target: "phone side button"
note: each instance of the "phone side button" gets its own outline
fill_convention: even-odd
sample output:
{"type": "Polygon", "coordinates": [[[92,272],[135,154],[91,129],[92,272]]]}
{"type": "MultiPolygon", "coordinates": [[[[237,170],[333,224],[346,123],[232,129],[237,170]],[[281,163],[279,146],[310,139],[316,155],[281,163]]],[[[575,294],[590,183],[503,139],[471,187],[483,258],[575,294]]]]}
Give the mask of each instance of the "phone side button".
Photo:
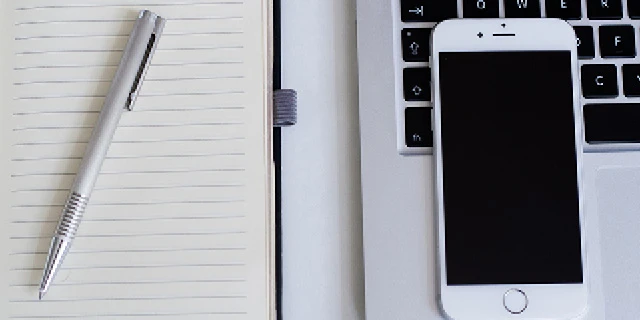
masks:
{"type": "Polygon", "coordinates": [[[435,112],[433,106],[430,111],[431,121],[431,131],[434,132],[435,128],[435,112]]]}
{"type": "Polygon", "coordinates": [[[527,308],[528,304],[528,299],[526,295],[522,290],[516,289],[510,289],[504,294],[503,299],[503,303],[506,310],[512,314],[520,314],[527,308]]]}

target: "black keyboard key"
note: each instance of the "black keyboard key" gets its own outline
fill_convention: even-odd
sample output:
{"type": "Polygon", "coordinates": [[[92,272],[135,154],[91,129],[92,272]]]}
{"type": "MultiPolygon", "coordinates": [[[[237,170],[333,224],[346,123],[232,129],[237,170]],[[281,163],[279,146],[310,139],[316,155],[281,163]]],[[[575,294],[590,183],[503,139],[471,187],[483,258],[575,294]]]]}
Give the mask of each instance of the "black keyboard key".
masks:
{"type": "Polygon", "coordinates": [[[595,56],[595,49],[593,29],[591,26],[574,26],[577,38],[578,51],[578,55],[580,59],[593,59],[595,56]]]}
{"type": "MultiPolygon", "coordinates": [[[[627,64],[622,66],[623,80],[623,88],[625,96],[630,97],[640,97],[640,64],[627,64]]],[[[640,126],[640,122],[638,125],[640,126]]]]}
{"type": "Polygon", "coordinates": [[[431,108],[423,107],[409,107],[405,109],[405,142],[408,147],[433,147],[433,133],[431,127],[431,108]]]}
{"type": "Polygon", "coordinates": [[[634,28],[631,26],[601,26],[599,30],[600,40],[600,48],[602,57],[607,58],[632,58],[636,56],[635,35],[634,28]]]}
{"type": "Polygon", "coordinates": [[[633,19],[640,19],[640,1],[636,0],[628,0],[628,8],[629,16],[633,19]]]}
{"type": "Polygon", "coordinates": [[[505,16],[508,18],[541,18],[540,0],[505,0],[504,7],[505,5],[505,16]]]}
{"type": "MultiPolygon", "coordinates": [[[[589,19],[598,20],[607,20],[622,19],[623,14],[622,7],[622,0],[587,0],[587,13],[589,19]]],[[[630,2],[639,0],[627,0],[630,2]]]]}
{"type": "Polygon", "coordinates": [[[552,18],[558,18],[568,20],[572,20],[581,19],[582,15],[582,9],[581,0],[546,0],[546,7],[547,17],[552,18]]]}
{"type": "Polygon", "coordinates": [[[617,69],[615,65],[603,65],[589,64],[587,65],[583,65],[581,69],[581,79],[584,98],[612,98],[618,96],[617,69]]]}
{"type": "Polygon", "coordinates": [[[431,76],[430,69],[426,67],[422,68],[405,68],[403,72],[403,77],[404,97],[406,101],[430,101],[431,97],[431,88],[430,84],[431,76]]]}
{"type": "Polygon", "coordinates": [[[448,19],[457,17],[457,1],[445,0],[447,1],[439,0],[401,0],[401,19],[405,22],[439,22],[448,19]]]}
{"type": "Polygon", "coordinates": [[[406,62],[423,62],[428,60],[430,53],[430,41],[431,29],[427,28],[406,28],[402,30],[402,35],[403,57],[406,62]]]}
{"type": "Polygon", "coordinates": [[[592,104],[584,106],[585,139],[589,144],[616,143],[640,143],[640,104],[636,103],[628,103],[626,104],[592,104]]]}
{"type": "MultiPolygon", "coordinates": [[[[463,0],[463,18],[499,18],[499,4],[498,0],[463,0]]],[[[456,2],[451,0],[438,0],[443,2],[447,1],[456,2]]]]}

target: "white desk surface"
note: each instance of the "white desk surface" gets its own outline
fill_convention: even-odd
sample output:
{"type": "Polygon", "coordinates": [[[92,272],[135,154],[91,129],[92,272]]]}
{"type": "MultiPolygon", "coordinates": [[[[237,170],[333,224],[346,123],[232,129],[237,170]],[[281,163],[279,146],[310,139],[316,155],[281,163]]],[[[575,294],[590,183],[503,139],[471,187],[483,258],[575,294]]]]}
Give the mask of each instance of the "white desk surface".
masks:
{"type": "Polygon", "coordinates": [[[283,281],[283,319],[321,320],[364,319],[364,283],[362,251],[362,217],[360,187],[358,108],[355,13],[355,0],[282,0],[282,34],[283,88],[295,88],[298,92],[299,113],[297,126],[283,129],[282,151],[283,281]]]}

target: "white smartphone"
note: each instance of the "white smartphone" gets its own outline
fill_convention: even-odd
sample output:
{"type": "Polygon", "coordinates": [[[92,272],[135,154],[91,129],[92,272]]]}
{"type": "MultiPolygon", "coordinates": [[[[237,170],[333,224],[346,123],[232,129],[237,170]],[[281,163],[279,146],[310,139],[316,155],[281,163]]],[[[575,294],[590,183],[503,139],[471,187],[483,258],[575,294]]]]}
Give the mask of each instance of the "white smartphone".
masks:
{"type": "Polygon", "coordinates": [[[572,28],[564,21],[552,19],[464,19],[444,21],[435,28],[432,35],[432,64],[434,151],[436,166],[436,209],[438,221],[439,301],[445,316],[455,320],[538,319],[573,319],[587,312],[587,289],[581,177],[582,135],[576,36],[572,28]]]}

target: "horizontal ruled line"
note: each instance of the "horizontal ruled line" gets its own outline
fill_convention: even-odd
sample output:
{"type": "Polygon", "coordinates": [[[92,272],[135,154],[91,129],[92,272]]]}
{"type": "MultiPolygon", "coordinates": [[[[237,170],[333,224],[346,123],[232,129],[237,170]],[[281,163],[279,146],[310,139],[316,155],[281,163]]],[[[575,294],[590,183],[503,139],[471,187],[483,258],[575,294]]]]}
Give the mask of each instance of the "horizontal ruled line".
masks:
{"type": "Polygon", "coordinates": [[[174,318],[177,316],[186,316],[209,315],[246,315],[248,312],[195,312],[193,313],[131,313],[123,314],[115,313],[93,314],[71,315],[57,315],[35,316],[11,316],[10,319],[55,319],[78,318],[108,317],[150,317],[154,318],[159,317],[170,317],[174,318]]]}
{"type": "Polygon", "coordinates": [[[122,52],[122,50],[112,49],[76,49],[78,50],[71,49],[67,49],[65,50],[61,50],[39,51],[27,51],[17,52],[14,54],[19,55],[32,55],[41,54],[62,53],[107,53],[122,52]]]}
{"type": "MultiPolygon", "coordinates": [[[[124,128],[152,128],[175,127],[205,126],[221,126],[236,125],[240,125],[245,124],[242,122],[209,122],[205,123],[189,123],[167,124],[147,124],[125,125],[120,125],[117,127],[124,128]]],[[[45,130],[68,129],[90,129],[94,126],[66,126],[62,127],[58,126],[40,126],[38,127],[32,127],[14,128],[13,131],[36,130],[45,130]]]]}
{"type": "MultiPolygon", "coordinates": [[[[152,113],[175,112],[202,111],[213,110],[243,110],[247,108],[242,105],[222,105],[220,106],[189,107],[172,108],[152,109],[136,109],[135,113],[152,113]]],[[[51,114],[97,114],[101,111],[95,110],[78,111],[62,110],[54,110],[52,111],[41,111],[19,112],[14,112],[13,115],[16,116],[42,115],[51,114]]]]}
{"type": "Polygon", "coordinates": [[[99,95],[87,94],[85,95],[63,95],[41,96],[32,96],[20,97],[16,97],[12,100],[18,100],[16,101],[25,100],[36,100],[51,99],[72,98],[103,98],[106,96],[104,95],[99,95]]]}
{"type": "MultiPolygon", "coordinates": [[[[245,299],[248,297],[244,295],[211,295],[209,296],[169,296],[147,297],[137,297],[121,298],[115,297],[93,298],[86,298],[54,299],[45,299],[40,301],[39,303],[71,302],[90,301],[136,301],[159,300],[164,300],[197,299],[245,299]]],[[[31,302],[34,300],[9,300],[9,302],[31,302]]]]}
{"type": "MultiPolygon", "coordinates": [[[[119,66],[116,64],[88,64],[86,65],[40,65],[32,66],[14,67],[14,70],[18,71],[22,70],[41,69],[52,69],[75,68],[115,68],[119,66]]],[[[187,66],[210,65],[218,65],[237,64],[241,64],[244,62],[241,60],[235,60],[233,61],[211,61],[189,62],[160,63],[151,63],[151,66],[187,66]]]]}
{"type": "MultiPolygon", "coordinates": [[[[180,280],[158,281],[131,281],[109,282],[64,282],[56,283],[56,286],[78,286],[111,285],[143,285],[150,284],[148,285],[159,284],[167,284],[190,283],[243,283],[247,281],[244,279],[199,279],[197,280],[180,280]]],[[[28,288],[39,287],[41,284],[17,284],[9,285],[9,287],[22,288],[28,288]]],[[[74,254],[76,253],[74,250],[74,254]]]]}
{"type": "MultiPolygon", "coordinates": [[[[16,52],[16,55],[30,55],[49,54],[72,53],[110,53],[121,52],[124,50],[118,49],[66,49],[64,50],[53,50],[31,51],[24,51],[16,52]]],[[[194,47],[172,48],[162,48],[156,49],[156,52],[169,51],[188,51],[211,50],[241,49],[244,47],[242,46],[214,46],[210,47],[194,47]]]]}
{"type": "MultiPolygon", "coordinates": [[[[123,217],[115,218],[84,218],[83,221],[90,222],[134,222],[157,221],[167,221],[200,220],[212,220],[235,219],[239,219],[248,217],[244,214],[220,215],[213,216],[205,214],[190,216],[186,217],[182,216],[158,217],[146,218],[136,218],[138,217],[130,218],[123,217]]],[[[15,220],[10,223],[14,224],[45,223],[56,223],[59,221],[57,220],[15,220]]],[[[53,207],[61,207],[61,205],[50,205],[53,207]]],[[[28,214],[23,213],[19,216],[27,216],[28,214]]]]}
{"type": "MultiPolygon", "coordinates": [[[[56,80],[38,81],[16,82],[12,83],[17,86],[21,86],[41,84],[63,84],[86,83],[104,83],[111,82],[111,80],[89,79],[79,79],[75,80],[56,80]]],[[[146,80],[144,81],[148,81],[150,80],[146,80]]]]}
{"type": "MultiPolygon", "coordinates": [[[[129,186],[109,187],[97,187],[93,189],[94,191],[103,190],[154,190],[181,189],[200,188],[229,188],[244,187],[246,184],[201,184],[199,185],[179,185],[157,186],[135,186],[127,187],[129,186]]],[[[39,189],[35,188],[33,189],[22,189],[12,190],[12,193],[33,192],[49,192],[68,191],[69,189],[58,188],[46,189],[39,189]]]]}
{"type": "Polygon", "coordinates": [[[15,131],[36,130],[49,130],[70,129],[92,129],[93,127],[94,126],[82,125],[73,126],[68,125],[63,127],[59,126],[44,126],[34,127],[14,128],[11,130],[15,131]]]}
{"type": "Polygon", "coordinates": [[[163,37],[170,36],[168,37],[175,36],[194,36],[215,35],[235,35],[244,34],[244,31],[240,30],[232,31],[227,30],[223,31],[219,31],[197,32],[174,32],[164,33],[164,31],[162,35],[163,37]]]}
{"type": "MultiPolygon", "coordinates": [[[[246,231],[219,231],[215,232],[211,231],[212,232],[205,232],[173,233],[152,233],[130,234],[123,234],[103,235],[97,234],[79,235],[75,238],[136,238],[141,237],[164,236],[193,236],[216,235],[229,235],[246,234],[246,231]]],[[[30,239],[47,239],[52,237],[50,236],[13,236],[9,239],[19,240],[30,239]]]]}
{"type": "MultiPolygon", "coordinates": [[[[43,24],[55,24],[78,23],[91,23],[120,22],[135,22],[137,19],[72,19],[70,20],[48,20],[26,21],[15,23],[16,26],[26,25],[43,24]]],[[[167,19],[167,21],[196,21],[219,20],[241,20],[244,18],[241,16],[211,16],[207,17],[193,17],[175,18],[167,19]]]]}
{"type": "Polygon", "coordinates": [[[160,186],[155,186],[133,187],[102,187],[94,188],[94,190],[152,190],[175,189],[204,188],[229,188],[244,187],[244,184],[206,184],[202,185],[182,185],[160,186]]]}
{"type": "Polygon", "coordinates": [[[215,76],[199,77],[167,78],[145,78],[145,82],[161,82],[168,81],[175,82],[197,80],[205,80],[226,79],[241,79],[245,78],[245,76],[239,75],[235,75],[231,76],[215,76]]]}
{"type": "MultiPolygon", "coordinates": [[[[33,6],[29,7],[19,7],[14,10],[27,10],[50,9],[75,8],[94,8],[117,7],[139,7],[139,4],[122,3],[120,4],[88,4],[62,5],[33,6]]],[[[238,4],[242,4],[242,1],[210,2],[212,1],[183,1],[181,2],[158,3],[150,4],[149,6],[159,7],[166,6],[189,5],[219,5],[238,4]]]]}
{"type": "Polygon", "coordinates": [[[99,22],[97,23],[114,22],[135,22],[135,19],[90,19],[88,20],[50,20],[28,21],[24,21],[15,23],[16,26],[26,25],[43,24],[69,23],[94,23],[99,22]]]}
{"type": "Polygon", "coordinates": [[[237,49],[242,49],[245,47],[241,45],[237,45],[235,46],[224,46],[202,47],[192,47],[170,48],[163,48],[157,49],[155,50],[159,52],[176,51],[190,51],[211,50],[216,50],[237,49]]]}
{"type": "MultiPolygon", "coordinates": [[[[43,189],[37,189],[33,188],[35,189],[19,189],[10,191],[13,193],[28,192],[47,192],[64,191],[68,191],[68,189],[61,188],[43,189]]],[[[12,222],[15,223],[16,221],[12,222]]]]}
{"type": "MultiPolygon", "coordinates": [[[[74,250],[74,254],[84,254],[107,253],[145,253],[168,252],[189,252],[212,251],[243,251],[247,248],[177,248],[175,249],[146,249],[110,250],[74,250]]],[[[47,255],[49,251],[44,251],[40,252],[21,252],[11,253],[8,255],[47,255]]]]}
{"type": "Polygon", "coordinates": [[[80,160],[83,158],[81,157],[72,157],[66,156],[68,157],[47,157],[27,158],[21,158],[11,159],[11,161],[18,162],[28,161],[47,160],[80,160]]]}
{"type": "MultiPolygon", "coordinates": [[[[58,39],[81,38],[85,39],[90,38],[116,38],[120,37],[125,38],[129,37],[129,34],[123,34],[63,34],[51,35],[37,36],[15,37],[14,39],[18,41],[22,41],[44,39],[58,39]]],[[[244,32],[240,30],[236,31],[219,31],[197,32],[173,32],[167,33],[163,32],[162,37],[187,36],[195,36],[218,35],[234,35],[243,34],[244,32]]]]}
{"type": "Polygon", "coordinates": [[[184,66],[205,65],[209,65],[230,64],[241,64],[244,62],[241,60],[236,60],[232,61],[213,61],[191,62],[186,62],[164,63],[151,63],[151,66],[184,66]]]}
{"type": "Polygon", "coordinates": [[[139,95],[139,97],[159,97],[176,96],[180,97],[181,96],[212,96],[216,95],[237,94],[243,94],[246,92],[242,90],[234,90],[232,91],[222,91],[202,92],[180,93],[161,93],[149,94],[151,93],[143,94],[139,95]]]}
{"type": "MultiPolygon", "coordinates": [[[[135,206],[137,205],[142,206],[146,205],[150,206],[157,205],[180,204],[204,204],[227,203],[232,203],[243,202],[243,200],[209,200],[205,201],[185,201],[163,202],[128,202],[96,203],[91,203],[91,207],[102,206],[135,206]]],[[[15,205],[10,207],[15,208],[61,208],[64,206],[61,204],[57,205],[49,204],[31,204],[29,205],[15,205]]]]}
{"type": "MultiPolygon", "coordinates": [[[[86,4],[64,5],[52,5],[40,6],[20,7],[14,9],[16,10],[29,10],[52,9],[77,8],[96,8],[119,7],[140,7],[140,4],[122,3],[120,4],[86,4]]],[[[168,6],[191,5],[224,5],[243,4],[243,1],[228,1],[222,2],[200,1],[183,1],[179,2],[159,3],[149,4],[147,6],[159,7],[168,6]]]]}
{"type": "Polygon", "coordinates": [[[130,36],[126,34],[93,34],[89,35],[83,34],[59,34],[57,35],[34,36],[20,37],[13,38],[18,41],[32,40],[45,39],[54,39],[77,38],[84,38],[82,39],[91,38],[103,38],[126,37],[130,36]]]}
{"type": "Polygon", "coordinates": [[[11,177],[17,177],[36,176],[67,176],[74,175],[77,173],[67,172],[61,172],[59,173],[55,172],[53,173],[38,173],[18,174],[12,174],[11,177]]]}
{"type": "MultiPolygon", "coordinates": [[[[13,113],[13,115],[18,117],[23,116],[39,115],[58,114],[98,114],[101,112],[99,111],[90,111],[92,110],[84,111],[71,111],[62,110],[58,111],[41,111],[23,112],[13,113]]],[[[140,111],[135,111],[138,112],[140,111]]]]}
{"type": "MultiPolygon", "coordinates": [[[[241,137],[222,137],[220,138],[196,138],[174,139],[160,139],[138,140],[115,140],[110,143],[113,144],[150,144],[170,142],[212,142],[235,141],[244,140],[247,138],[241,137]]],[[[18,143],[12,145],[15,146],[26,146],[49,145],[58,145],[81,144],[87,144],[89,141],[65,141],[63,142],[40,142],[18,143]]]]}
{"type": "MultiPolygon", "coordinates": [[[[205,80],[213,80],[236,79],[242,79],[246,77],[238,75],[236,76],[214,76],[192,77],[160,78],[145,78],[144,82],[180,82],[184,81],[205,80]]],[[[55,80],[37,81],[19,82],[15,82],[14,85],[21,86],[44,84],[59,84],[92,83],[108,83],[113,81],[109,79],[95,80],[97,79],[73,79],[71,80],[55,80]]]]}
{"type": "MultiPolygon", "coordinates": [[[[146,159],[169,158],[198,158],[202,157],[225,156],[242,156],[246,153],[222,153],[210,154],[176,154],[154,155],[147,155],[117,156],[109,156],[104,159],[146,159]]],[[[20,162],[28,161],[49,160],[81,160],[83,157],[36,157],[34,158],[17,158],[11,159],[11,161],[20,162]]]]}
{"type": "MultiPolygon", "coordinates": [[[[180,237],[203,236],[214,236],[235,235],[244,234],[247,232],[238,232],[227,231],[221,232],[185,233],[178,233],[174,234],[170,233],[160,233],[138,234],[126,234],[104,235],[79,235],[75,237],[81,239],[83,238],[102,239],[134,238],[157,237],[161,236],[164,237],[180,237]]],[[[52,238],[51,234],[46,236],[42,235],[43,236],[31,236],[9,237],[10,240],[47,240],[52,238]]]]}
{"type": "MultiPolygon", "coordinates": [[[[169,217],[165,217],[157,218],[159,217],[147,218],[110,218],[91,218],[87,217],[83,219],[83,221],[90,222],[116,222],[157,221],[169,221],[192,220],[212,220],[231,219],[244,218],[247,216],[243,214],[215,215],[215,216],[202,214],[204,215],[198,216],[193,216],[187,217],[179,216],[169,217]]],[[[37,223],[57,223],[59,220],[15,220],[10,223],[20,224],[37,223]]]]}
{"type": "Polygon", "coordinates": [[[14,67],[14,70],[18,71],[22,70],[39,69],[46,69],[69,68],[114,68],[119,66],[116,64],[94,64],[92,65],[44,65],[36,66],[18,67],[14,67]]]}
{"type": "MultiPolygon", "coordinates": [[[[91,206],[117,206],[148,205],[156,205],[179,204],[204,204],[227,203],[237,203],[245,201],[241,199],[231,199],[229,200],[198,200],[172,201],[136,202],[116,202],[100,203],[92,202],[91,206]]],[[[13,208],[40,208],[59,207],[63,207],[63,205],[39,204],[30,204],[28,205],[20,205],[10,206],[13,208]]]]}
{"type": "Polygon", "coordinates": [[[137,113],[144,112],[171,112],[196,111],[219,110],[244,110],[247,108],[242,105],[229,105],[227,106],[209,106],[199,107],[201,106],[193,107],[172,108],[152,109],[142,109],[136,110],[137,113]]]}
{"type": "MultiPolygon", "coordinates": [[[[169,93],[141,94],[137,97],[164,97],[173,96],[177,97],[190,96],[210,96],[230,94],[243,94],[246,92],[242,90],[232,90],[227,91],[222,91],[200,92],[191,92],[169,93]]],[[[105,98],[105,95],[94,95],[89,94],[85,95],[61,95],[39,96],[33,96],[15,97],[14,100],[35,100],[54,99],[77,98],[105,98]]]]}
{"type": "MultiPolygon", "coordinates": [[[[65,269],[70,270],[76,270],[99,269],[135,269],[156,268],[154,269],[163,268],[190,267],[242,267],[246,265],[243,263],[228,263],[224,264],[193,264],[157,265],[140,265],[104,266],[65,266],[65,269]]],[[[40,267],[33,267],[31,268],[14,268],[8,269],[11,271],[40,271],[43,269],[40,267]]]]}
{"type": "MultiPolygon", "coordinates": [[[[124,174],[122,175],[131,174],[155,174],[178,173],[203,172],[241,172],[246,170],[242,168],[225,169],[216,168],[214,169],[187,169],[165,170],[154,170],[126,171],[108,171],[100,172],[101,175],[105,175],[124,174]]],[[[75,172],[54,172],[52,173],[36,173],[14,174],[10,175],[13,177],[42,176],[68,176],[75,175],[75,172]]]]}

